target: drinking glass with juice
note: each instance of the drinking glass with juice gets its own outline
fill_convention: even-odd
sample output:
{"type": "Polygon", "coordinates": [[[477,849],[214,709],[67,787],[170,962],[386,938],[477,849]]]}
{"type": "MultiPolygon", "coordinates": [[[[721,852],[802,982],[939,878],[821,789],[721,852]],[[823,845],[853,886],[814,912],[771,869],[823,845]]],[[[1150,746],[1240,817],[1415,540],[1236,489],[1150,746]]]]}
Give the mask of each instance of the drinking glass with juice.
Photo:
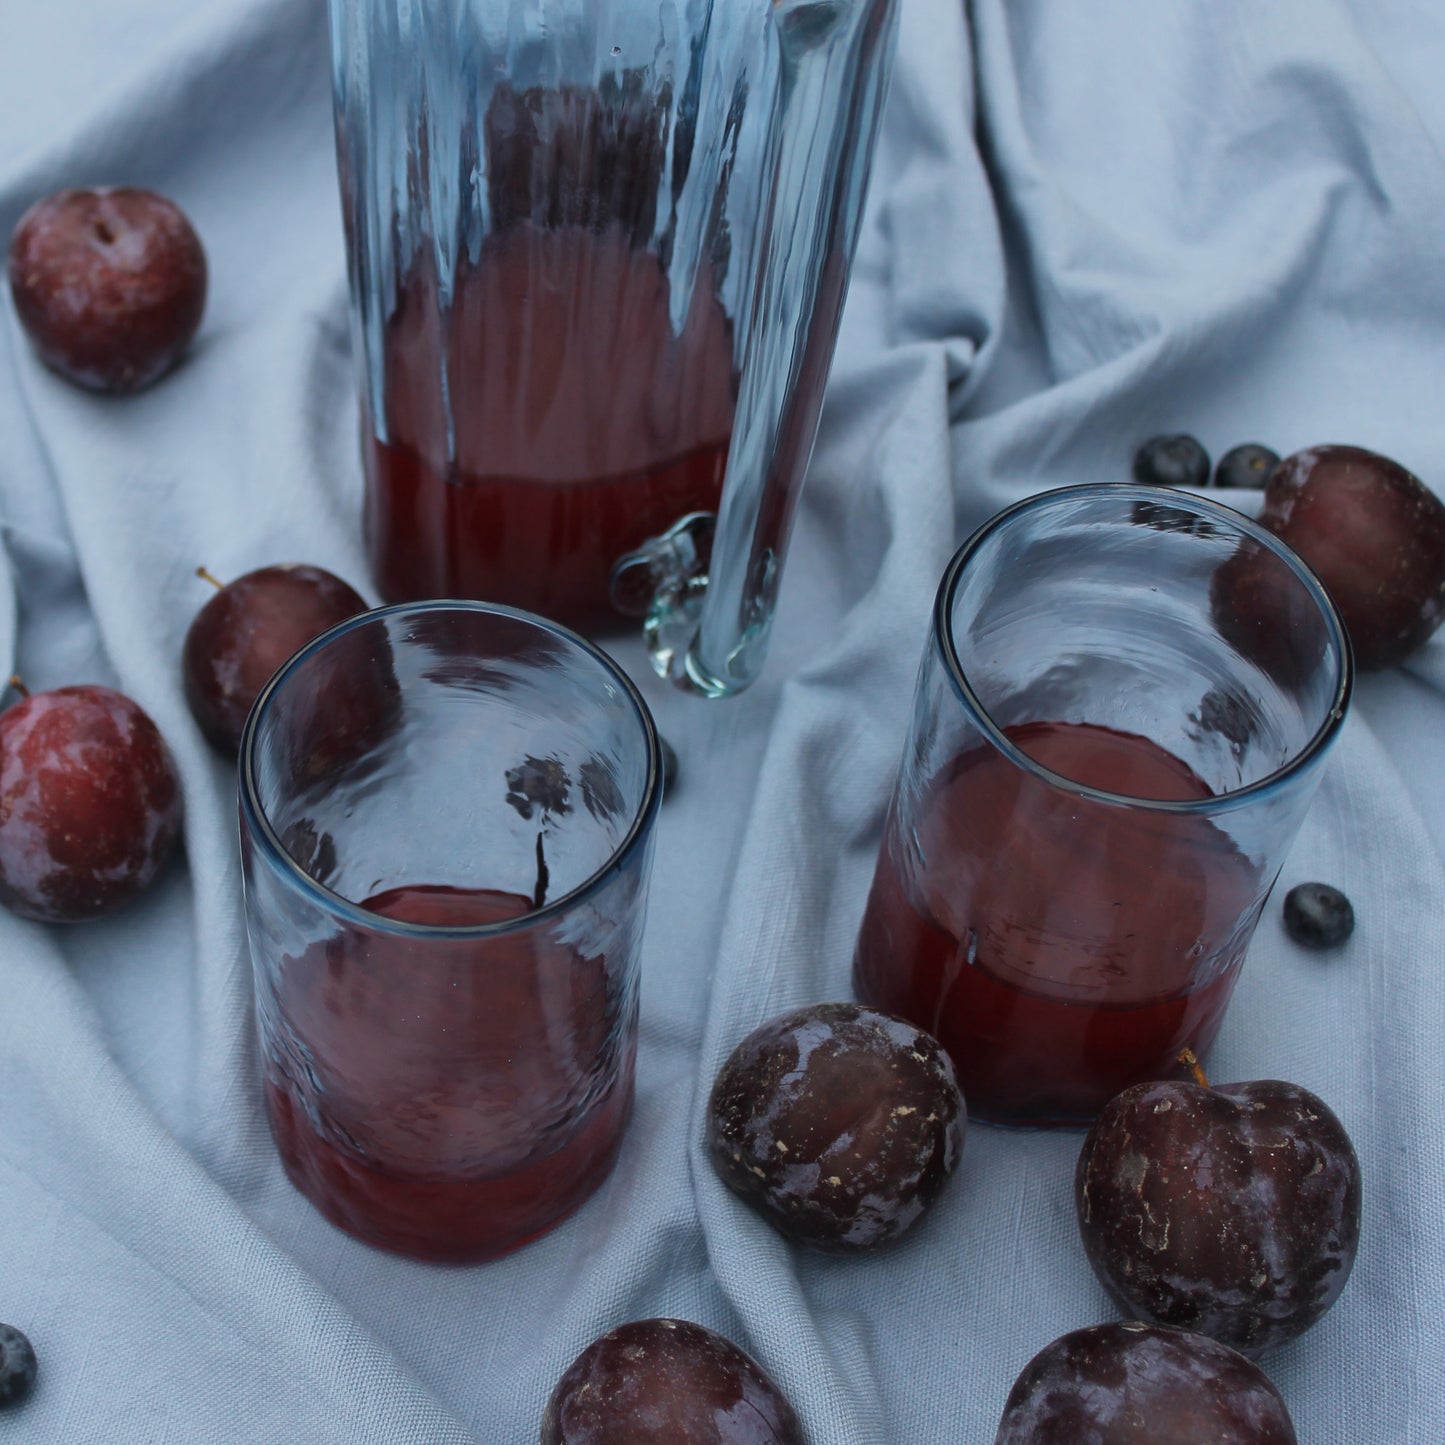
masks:
{"type": "Polygon", "coordinates": [[[1124,1086],[1180,1073],[1183,1049],[1203,1058],[1219,1029],[1257,919],[1317,784],[1320,768],[1346,711],[1352,675],[1347,639],[1327,594],[1291,550],[1240,514],[1207,501],[1157,488],[1101,485],[1047,491],[996,516],[965,543],[944,574],[918,680],[911,727],[854,956],[857,995],[931,1031],[951,1054],[972,1115],[1013,1124],[1085,1124],[1124,1086]]]}
{"type": "Polygon", "coordinates": [[[571,632],[523,613],[464,601],[383,607],[334,628],[285,664],[256,703],[241,746],[242,855],[268,1121],[288,1176],[325,1216],[367,1243],[415,1257],[465,1262],[500,1255],[555,1225],[595,1191],[615,1162],[632,1104],[637,1012],[637,963],[660,782],[659,743],[643,701],[612,661],[571,632]]]}

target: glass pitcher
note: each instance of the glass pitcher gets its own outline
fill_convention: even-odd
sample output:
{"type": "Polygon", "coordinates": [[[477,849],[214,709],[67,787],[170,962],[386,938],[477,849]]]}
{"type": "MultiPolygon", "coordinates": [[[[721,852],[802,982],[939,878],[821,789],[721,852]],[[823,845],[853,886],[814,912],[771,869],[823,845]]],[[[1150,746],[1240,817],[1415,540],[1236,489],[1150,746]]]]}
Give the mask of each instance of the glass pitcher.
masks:
{"type": "Polygon", "coordinates": [[[895,39],[897,0],[330,0],[336,130],[356,354],[360,358],[366,530],[376,584],[388,602],[451,595],[506,602],[593,633],[640,615],[657,671],[713,697],[737,692],[755,679],[765,653],[783,559],[831,361],[895,39]]]}

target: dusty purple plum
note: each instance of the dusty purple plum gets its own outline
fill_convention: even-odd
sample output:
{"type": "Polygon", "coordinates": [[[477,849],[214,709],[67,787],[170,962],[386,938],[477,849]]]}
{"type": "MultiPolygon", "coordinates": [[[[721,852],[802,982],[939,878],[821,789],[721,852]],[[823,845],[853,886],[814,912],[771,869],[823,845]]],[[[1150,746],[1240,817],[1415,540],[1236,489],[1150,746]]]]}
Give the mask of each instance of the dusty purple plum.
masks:
{"type": "Polygon", "coordinates": [[[1076,1168],[1075,1195],[1081,1238],[1097,1277],[1131,1315],[1206,1334],[1248,1355],[1257,1355],[1296,1337],[1319,1319],[1338,1297],[1351,1271],[1358,1244],[1362,1192],[1358,1159],[1344,1126],[1318,1096],[1291,1083],[1266,1080],[1210,1087],[1185,1081],[1145,1083],[1126,1089],[1107,1104],[1084,1141],[1076,1168]]]}
{"type": "Polygon", "coordinates": [[[1398,664],[1423,644],[1445,618],[1445,504],[1417,477],[1389,457],[1355,446],[1327,445],[1300,450],[1283,459],[1269,476],[1258,521],[1290,546],[1313,569],[1333,597],[1349,634],[1357,667],[1368,672],[1398,664]]]}
{"type": "Polygon", "coordinates": [[[102,917],[127,903],[150,885],[174,852],[182,821],[182,789],[173,758],[154,721],[132,699],[109,687],[78,684],[29,695],[0,714],[0,903],[25,917],[48,922],[82,921],[102,917]]]}
{"type": "Polygon", "coordinates": [[[708,1108],[707,1145],[718,1175],[790,1239],[827,1251],[865,1251],[899,1237],[924,1211],[945,1185],[962,1151],[967,1112],[949,1058],[934,1038],[903,1020],[852,1002],[816,1004],[791,1011],[761,1026],[740,1043],[716,1076],[708,1108]]]}
{"type": "Polygon", "coordinates": [[[337,623],[368,609],[365,600],[347,583],[323,568],[302,564],[280,564],[254,570],[219,588],[201,607],[187,631],[182,650],[182,675],[188,706],[207,739],[222,752],[235,757],[250,706],[278,667],[303,645],[337,623]]]}
{"type": "Polygon", "coordinates": [[[1219,563],[1209,580],[1210,613],[1221,636],[1288,690],[1308,687],[1321,670],[1321,659],[1328,647],[1329,630],[1324,613],[1289,563],[1253,537],[1243,537],[1231,555],[1219,563]]]}
{"type": "Polygon", "coordinates": [[[541,1426],[540,1445],[803,1445],[804,1437],[793,1407],[760,1365],[727,1338],[689,1321],[657,1318],[625,1323],[593,1341],[564,1372],[548,1401],[541,1426]]]}
{"type": "Polygon", "coordinates": [[[118,394],[138,391],[158,378],[180,358],[199,327],[206,298],[207,268],[203,247],[187,216],[172,201],[152,191],[130,187],[66,189],[37,201],[22,217],[12,237],[8,261],[9,279],[18,317],[41,358],[61,374],[87,388],[118,394]]]}
{"type": "Polygon", "coordinates": [[[1093,1326],[1067,1333],[1044,1348],[1025,1366],[1009,1393],[994,1445],[1212,1445],[1297,1445],[1297,1438],[1284,1400],[1264,1373],[1246,1357],[1207,1337],[1167,1327],[1132,1321],[1093,1326]]]}

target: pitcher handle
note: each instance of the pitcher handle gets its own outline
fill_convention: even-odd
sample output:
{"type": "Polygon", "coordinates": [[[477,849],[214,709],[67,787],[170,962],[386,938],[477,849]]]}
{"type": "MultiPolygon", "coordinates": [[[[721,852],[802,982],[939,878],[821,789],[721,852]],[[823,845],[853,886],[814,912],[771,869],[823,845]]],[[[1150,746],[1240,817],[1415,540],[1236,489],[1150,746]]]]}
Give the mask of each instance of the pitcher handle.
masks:
{"type": "Polygon", "coordinates": [[[780,574],[817,426],[846,291],[896,39],[898,0],[772,0],[771,18],[778,68],[757,277],[751,301],[730,450],[714,537],[708,514],[693,514],[618,562],[613,574],[614,601],[636,598],[640,581],[655,588],[643,628],[649,652],[658,673],[708,697],[738,694],[755,680],[766,657],[780,574]]]}

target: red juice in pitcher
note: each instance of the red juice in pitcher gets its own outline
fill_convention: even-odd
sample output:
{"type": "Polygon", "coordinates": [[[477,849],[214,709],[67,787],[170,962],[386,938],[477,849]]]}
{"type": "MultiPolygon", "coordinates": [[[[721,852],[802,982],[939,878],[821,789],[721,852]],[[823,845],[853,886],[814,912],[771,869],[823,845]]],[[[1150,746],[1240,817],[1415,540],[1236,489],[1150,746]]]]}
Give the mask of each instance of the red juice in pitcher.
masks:
{"type": "Polygon", "coordinates": [[[384,330],[386,441],[369,429],[363,447],[368,473],[366,528],[377,587],[388,601],[456,595],[502,602],[594,631],[618,620],[607,599],[611,570],[617,559],[694,510],[717,511],[732,424],[734,388],[731,327],[703,267],[680,325],[671,313],[673,298],[661,261],[620,226],[546,225],[522,219],[485,237],[478,257],[458,264],[449,308],[439,310],[437,280],[430,254],[419,251],[384,330]]]}
{"type": "MultiPolygon", "coordinates": [[[[1205,817],[1110,803],[1055,786],[988,745],[961,754],[932,781],[917,808],[916,846],[899,842],[891,815],[854,957],[857,996],[933,1032],[950,1052],[971,1114],[1021,1124],[1086,1122],[1120,1089],[1144,1079],[1178,1076],[1182,1048],[1201,1054],[1215,1037],[1262,901],[1264,881],[1218,826],[1205,817]]],[[[1081,784],[1131,798],[1180,801],[1209,798],[1212,792],[1187,765],[1144,737],[1099,726],[1045,721],[1005,729],[1014,744],[1041,765],[1081,784]]]]}
{"type": "MultiPolygon", "coordinates": [[[[270,1036],[291,1041],[283,1055],[263,1049],[271,1129],[288,1175],[332,1222],[369,1244],[419,1258],[459,1262],[485,1259],[510,1251],[559,1222],[590,1195],[615,1162],[633,1099],[632,1044],[608,1043],[626,1037],[605,962],[529,935],[488,938],[484,964],[475,943],[428,940],[424,957],[403,935],[350,932],[284,963],[277,1000],[285,1025],[270,1036]]],[[[533,905],[520,895],[445,886],[406,886],[375,895],[361,906],[388,919],[441,927],[473,927],[523,916],[533,905]]]]}

